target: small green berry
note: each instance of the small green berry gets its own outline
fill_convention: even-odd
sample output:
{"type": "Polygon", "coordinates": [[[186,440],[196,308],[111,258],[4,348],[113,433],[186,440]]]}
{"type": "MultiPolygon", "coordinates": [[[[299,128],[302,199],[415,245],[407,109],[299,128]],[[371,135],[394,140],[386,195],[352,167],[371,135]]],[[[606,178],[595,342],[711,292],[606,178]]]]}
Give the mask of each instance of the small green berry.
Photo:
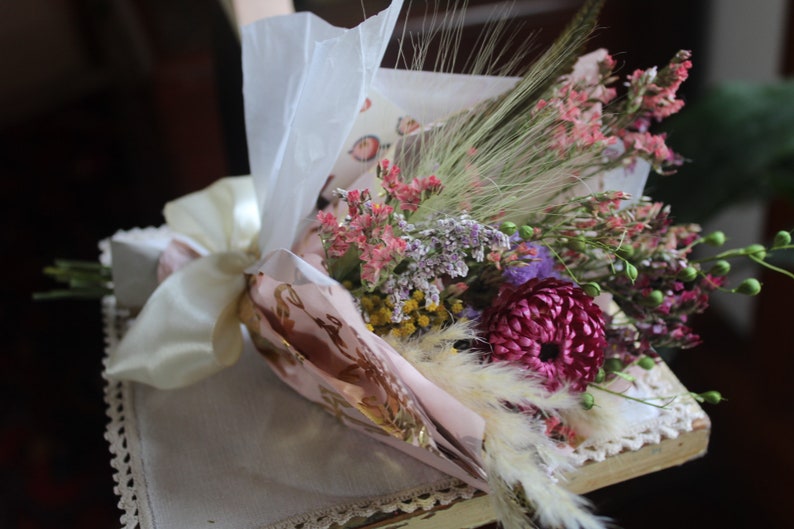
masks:
{"type": "Polygon", "coordinates": [[[645,356],[637,360],[637,365],[646,370],[654,369],[656,362],[651,357],[645,356]]]}
{"type": "Polygon", "coordinates": [[[568,246],[573,250],[579,252],[583,252],[586,248],[586,242],[583,236],[578,236],[573,238],[568,241],[568,246]]]}
{"type": "Polygon", "coordinates": [[[633,264],[626,262],[625,265],[625,272],[628,278],[633,282],[637,279],[638,274],[638,270],[637,269],[633,264]]]}
{"type": "Polygon", "coordinates": [[[677,276],[681,281],[685,282],[689,282],[694,280],[697,278],[698,272],[696,268],[692,266],[688,266],[679,272],[677,276]]]}
{"type": "Polygon", "coordinates": [[[721,231],[715,231],[710,234],[702,239],[704,243],[712,246],[719,247],[725,244],[726,240],[725,234],[721,231]]]}
{"type": "Polygon", "coordinates": [[[734,292],[750,296],[754,296],[758,294],[761,290],[761,283],[757,279],[753,278],[747,278],[740,283],[734,290],[734,292]]]}
{"type": "Polygon", "coordinates": [[[515,223],[508,221],[501,223],[499,230],[503,233],[509,236],[515,234],[518,228],[515,223]]]}
{"type": "Polygon", "coordinates": [[[720,392],[716,391],[709,391],[698,394],[705,402],[711,404],[717,404],[724,400],[720,392]]]}
{"type": "Polygon", "coordinates": [[[759,244],[751,244],[743,249],[743,253],[746,255],[752,256],[762,260],[766,257],[766,249],[763,245],[759,244]]]}
{"type": "Polygon", "coordinates": [[[622,371],[624,366],[621,360],[617,358],[609,358],[605,360],[603,367],[606,373],[610,373],[622,371]]]}
{"type": "Polygon", "coordinates": [[[633,256],[635,252],[634,248],[630,245],[622,245],[616,252],[617,255],[627,259],[633,256]]]}
{"type": "Polygon", "coordinates": [[[586,392],[581,394],[581,400],[582,406],[585,410],[589,410],[593,408],[595,404],[595,399],[593,395],[586,392]]]}
{"type": "Polygon", "coordinates": [[[645,306],[650,308],[654,308],[660,306],[664,300],[664,296],[662,292],[658,290],[654,290],[647,294],[649,295],[644,296],[640,299],[640,303],[645,306]]]}
{"type": "Polygon", "coordinates": [[[712,266],[709,270],[709,274],[719,277],[727,275],[731,271],[731,266],[729,262],[725,260],[717,260],[712,266]]]}
{"type": "Polygon", "coordinates": [[[599,368],[595,378],[594,381],[597,385],[601,383],[605,380],[606,376],[606,372],[603,368],[599,368]]]}
{"type": "Polygon", "coordinates": [[[598,297],[601,293],[601,288],[599,284],[592,282],[581,285],[582,290],[589,296],[593,298],[598,297]]]}
{"type": "Polygon", "coordinates": [[[534,238],[534,229],[530,226],[526,225],[522,225],[519,229],[519,235],[522,240],[528,241],[534,238]]]}
{"type": "Polygon", "coordinates": [[[786,231],[778,231],[775,236],[773,241],[772,248],[778,248],[786,246],[790,244],[792,239],[790,233],[786,231]]]}

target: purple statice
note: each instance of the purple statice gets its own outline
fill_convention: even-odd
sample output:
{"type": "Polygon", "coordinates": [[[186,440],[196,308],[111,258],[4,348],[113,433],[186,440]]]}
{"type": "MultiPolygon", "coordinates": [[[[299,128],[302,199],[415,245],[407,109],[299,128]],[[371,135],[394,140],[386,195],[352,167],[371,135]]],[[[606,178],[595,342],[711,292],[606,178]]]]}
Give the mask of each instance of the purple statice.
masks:
{"type": "Polygon", "coordinates": [[[469,273],[469,261],[481,262],[485,260],[487,253],[507,251],[510,246],[509,238],[495,228],[477,222],[465,214],[458,217],[444,217],[431,220],[416,226],[414,233],[407,232],[402,236],[406,243],[403,256],[403,264],[381,284],[381,291],[390,296],[395,308],[392,321],[399,322],[402,317],[402,306],[415,289],[424,292],[426,306],[438,305],[441,300],[442,280],[466,277],[469,273]]]}
{"type": "Polygon", "coordinates": [[[502,277],[509,285],[518,286],[534,278],[542,279],[551,277],[560,278],[559,274],[555,269],[556,261],[547,247],[539,244],[522,242],[514,236],[511,240],[519,258],[510,262],[503,268],[502,277]]]}
{"type": "Polygon", "coordinates": [[[477,309],[469,305],[465,305],[463,311],[457,316],[462,319],[475,321],[480,319],[483,313],[483,309],[477,309]]]}

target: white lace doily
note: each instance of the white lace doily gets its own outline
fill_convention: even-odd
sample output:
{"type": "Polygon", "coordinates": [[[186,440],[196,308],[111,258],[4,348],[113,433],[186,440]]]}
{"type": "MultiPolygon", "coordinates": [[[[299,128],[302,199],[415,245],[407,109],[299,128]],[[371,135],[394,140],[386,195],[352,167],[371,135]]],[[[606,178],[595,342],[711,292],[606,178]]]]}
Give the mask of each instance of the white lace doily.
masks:
{"type": "MultiPolygon", "coordinates": [[[[204,526],[209,523],[213,528],[318,529],[381,513],[422,511],[475,496],[476,490],[370,438],[346,428],[279,382],[253,350],[246,350],[239,364],[208,380],[182,390],[162,391],[129,382],[107,381],[106,398],[110,420],[106,434],[110,449],[124,528],[159,529],[204,526]]],[[[126,316],[117,312],[113,298],[106,298],[103,303],[108,348],[115,346],[124,328],[126,316]]]]}

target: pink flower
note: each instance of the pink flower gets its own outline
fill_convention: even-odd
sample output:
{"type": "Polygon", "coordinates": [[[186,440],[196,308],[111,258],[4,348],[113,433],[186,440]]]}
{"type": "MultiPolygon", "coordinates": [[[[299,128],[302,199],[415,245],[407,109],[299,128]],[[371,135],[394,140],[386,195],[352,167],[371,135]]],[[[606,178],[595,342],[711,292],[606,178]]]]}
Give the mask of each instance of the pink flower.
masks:
{"type": "Polygon", "coordinates": [[[554,278],[539,279],[535,278],[512,290],[503,292],[483,315],[483,324],[487,339],[492,348],[491,358],[495,361],[504,361],[514,363],[545,378],[546,387],[553,391],[567,384],[573,391],[584,391],[595,378],[604,360],[604,351],[606,344],[604,322],[600,309],[588,295],[576,285],[554,278]]]}
{"type": "Polygon", "coordinates": [[[600,76],[598,63],[592,62],[602,56],[598,54],[588,61],[593,63],[585,67],[578,63],[580,71],[574,70],[573,74],[567,78],[563,84],[555,89],[549,100],[542,100],[535,106],[534,113],[549,112],[558,122],[549,129],[553,139],[552,146],[564,157],[571,148],[585,149],[592,147],[605,147],[616,142],[617,138],[606,136],[602,131],[602,102],[615,96],[604,91],[603,81],[600,76]]]}
{"type": "Polygon", "coordinates": [[[616,215],[612,215],[606,219],[605,224],[606,228],[612,231],[622,231],[625,227],[625,222],[623,218],[616,215]]]}
{"type": "MultiPolygon", "coordinates": [[[[357,189],[353,189],[348,191],[346,195],[345,200],[348,205],[349,215],[353,216],[358,214],[360,208],[362,203],[362,191],[357,189]]],[[[368,196],[368,191],[365,190],[364,194],[368,196]]]]}
{"type": "Polygon", "coordinates": [[[400,208],[405,211],[416,211],[420,202],[428,195],[440,192],[442,186],[440,180],[432,174],[431,176],[423,179],[415,178],[408,184],[403,184],[400,188],[396,190],[395,196],[400,202],[400,208]]]}
{"type": "Polygon", "coordinates": [[[401,238],[395,236],[391,225],[386,225],[375,230],[371,241],[364,240],[358,245],[361,251],[360,258],[362,262],[361,271],[361,280],[374,285],[379,281],[382,271],[391,269],[405,252],[407,242],[401,238]]]}
{"type": "Polygon", "coordinates": [[[668,65],[660,71],[655,67],[645,70],[636,70],[626,78],[629,89],[629,97],[635,108],[658,120],[663,119],[678,112],[684,106],[684,102],[676,97],[678,89],[688,76],[688,71],[692,66],[690,59],[691,55],[689,51],[683,50],[678,52],[668,65]]]}
{"type": "Polygon", "coordinates": [[[403,211],[416,211],[420,203],[430,195],[439,193],[443,187],[440,180],[434,175],[424,178],[415,178],[408,183],[404,182],[400,176],[400,169],[395,165],[391,165],[388,160],[382,160],[377,167],[378,175],[382,180],[383,187],[388,196],[387,202],[395,198],[399,205],[399,209],[403,211]]]}
{"type": "Polygon", "coordinates": [[[340,225],[336,217],[331,213],[322,211],[317,213],[317,218],[320,223],[320,236],[325,243],[326,251],[329,257],[334,258],[342,257],[347,251],[350,244],[350,234],[346,227],[340,225]]]}
{"type": "Polygon", "coordinates": [[[665,143],[666,135],[663,133],[654,135],[648,132],[618,131],[627,151],[639,154],[650,161],[656,171],[661,172],[663,167],[669,167],[681,165],[683,161],[681,157],[670,149],[665,143]]]}
{"type": "Polygon", "coordinates": [[[605,87],[616,65],[616,61],[610,55],[607,50],[602,48],[582,56],[577,59],[570,76],[570,80],[579,86],[585,86],[591,90],[590,97],[605,104],[615,97],[616,93],[615,89],[605,87]]]}
{"type": "Polygon", "coordinates": [[[546,432],[545,432],[546,436],[557,441],[563,445],[573,445],[577,437],[576,431],[562,422],[560,418],[556,416],[545,417],[546,432]]]}
{"type": "Polygon", "coordinates": [[[388,247],[382,246],[369,246],[364,249],[361,255],[362,264],[361,269],[361,280],[373,284],[378,282],[381,272],[385,268],[392,262],[392,255],[388,247]]]}

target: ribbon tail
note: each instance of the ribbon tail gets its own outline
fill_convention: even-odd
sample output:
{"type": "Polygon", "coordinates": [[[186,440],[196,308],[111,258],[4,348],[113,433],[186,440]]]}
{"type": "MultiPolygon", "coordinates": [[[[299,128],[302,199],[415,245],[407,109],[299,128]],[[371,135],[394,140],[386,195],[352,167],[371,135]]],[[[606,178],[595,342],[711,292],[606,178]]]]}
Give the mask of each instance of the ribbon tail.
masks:
{"type": "Polygon", "coordinates": [[[130,329],[115,349],[110,352],[106,374],[110,377],[141,382],[162,389],[171,389],[189,385],[234,364],[239,359],[243,346],[243,339],[237,314],[237,303],[245,288],[244,269],[251,264],[251,258],[239,252],[228,252],[208,255],[193,262],[163,282],[153,294],[130,329]]]}

